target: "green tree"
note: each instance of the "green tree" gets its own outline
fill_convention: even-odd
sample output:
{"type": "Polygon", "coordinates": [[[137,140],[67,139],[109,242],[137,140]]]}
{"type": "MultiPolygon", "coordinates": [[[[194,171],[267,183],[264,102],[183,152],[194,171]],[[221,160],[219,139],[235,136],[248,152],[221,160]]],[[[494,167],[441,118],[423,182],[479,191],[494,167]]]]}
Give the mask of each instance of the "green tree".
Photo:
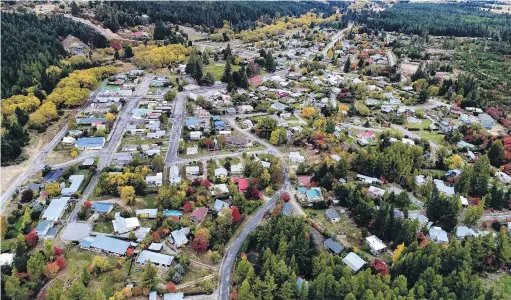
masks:
{"type": "Polygon", "coordinates": [[[349,55],[344,65],[344,73],[348,73],[351,69],[351,58],[349,55]]]}
{"type": "Polygon", "coordinates": [[[488,157],[492,165],[498,167],[505,163],[505,150],[502,141],[498,140],[493,142],[488,153],[488,157]]]}
{"type": "Polygon", "coordinates": [[[143,268],[141,282],[142,282],[142,286],[147,288],[151,291],[156,285],[156,279],[157,271],[156,267],[153,266],[150,261],[146,261],[146,262],[143,268]]]}
{"type": "Polygon", "coordinates": [[[160,155],[154,155],[151,160],[151,162],[152,170],[155,172],[163,172],[165,166],[165,162],[164,158],[160,155]]]}
{"type": "Polygon", "coordinates": [[[69,288],[66,289],[65,295],[65,299],[72,300],[85,300],[89,299],[89,296],[88,291],[86,287],[82,285],[82,283],[78,281],[74,281],[69,288]]]}
{"type": "Polygon", "coordinates": [[[44,254],[47,260],[53,260],[54,252],[54,247],[51,241],[45,239],[43,248],[44,254]]]}
{"type": "Polygon", "coordinates": [[[500,230],[497,235],[496,239],[496,264],[497,266],[501,266],[505,265],[509,263],[511,258],[511,249],[507,232],[504,230],[500,230]]]}
{"type": "Polygon", "coordinates": [[[461,174],[458,177],[458,179],[454,186],[456,192],[462,195],[465,195],[469,193],[471,189],[471,183],[474,176],[474,168],[471,164],[467,164],[462,170],[461,174]]]}
{"type": "Polygon", "coordinates": [[[232,69],[230,62],[227,60],[225,64],[225,66],[223,74],[221,78],[221,81],[228,84],[233,82],[233,78],[232,69]]]}
{"type": "Polygon", "coordinates": [[[276,71],[276,63],[274,59],[272,54],[270,53],[269,52],[266,56],[265,61],[265,68],[268,73],[272,73],[276,71]]]}
{"type": "Polygon", "coordinates": [[[12,275],[7,277],[2,276],[2,279],[5,279],[5,292],[8,297],[13,300],[24,300],[29,299],[28,288],[24,287],[21,286],[21,283],[19,278],[17,274],[17,270],[13,268],[12,273],[12,275]]]}
{"type": "Polygon", "coordinates": [[[485,202],[483,198],[478,204],[478,205],[473,206],[469,206],[464,212],[464,216],[463,223],[468,226],[475,226],[479,220],[484,214],[484,212],[485,202]]]}
{"type": "Polygon", "coordinates": [[[164,100],[170,102],[174,101],[177,95],[177,92],[175,90],[171,90],[167,92],[166,93],[164,96],[164,100]]]}
{"type": "Polygon", "coordinates": [[[251,300],[256,300],[256,298],[252,292],[251,286],[248,280],[244,280],[239,290],[238,295],[238,299],[251,300]]]}
{"type": "Polygon", "coordinates": [[[489,160],[487,155],[482,155],[484,156],[480,156],[474,165],[474,174],[471,184],[473,193],[477,196],[484,196],[488,192],[491,173],[491,168],[489,160]]]}
{"type": "Polygon", "coordinates": [[[37,282],[39,281],[44,270],[45,262],[44,256],[38,251],[37,251],[31,255],[30,258],[27,263],[27,271],[29,272],[30,278],[33,282],[37,282]]]}

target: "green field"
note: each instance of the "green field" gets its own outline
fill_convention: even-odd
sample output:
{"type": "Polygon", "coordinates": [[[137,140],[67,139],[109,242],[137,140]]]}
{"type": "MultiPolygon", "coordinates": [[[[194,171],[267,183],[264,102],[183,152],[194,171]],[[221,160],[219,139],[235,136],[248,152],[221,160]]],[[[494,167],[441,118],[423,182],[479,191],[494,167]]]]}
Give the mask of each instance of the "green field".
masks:
{"type": "Polygon", "coordinates": [[[416,133],[422,138],[426,140],[441,144],[442,143],[444,142],[444,136],[437,131],[431,131],[433,132],[427,131],[420,131],[416,133]]]}
{"type": "MultiPolygon", "coordinates": [[[[209,72],[211,72],[213,76],[215,81],[219,81],[221,78],[223,74],[225,66],[224,64],[213,64],[213,62],[209,65],[204,65],[203,69],[203,73],[204,75],[208,73],[209,72]]],[[[232,69],[233,71],[237,71],[240,67],[241,66],[236,65],[232,65],[232,69]]]]}

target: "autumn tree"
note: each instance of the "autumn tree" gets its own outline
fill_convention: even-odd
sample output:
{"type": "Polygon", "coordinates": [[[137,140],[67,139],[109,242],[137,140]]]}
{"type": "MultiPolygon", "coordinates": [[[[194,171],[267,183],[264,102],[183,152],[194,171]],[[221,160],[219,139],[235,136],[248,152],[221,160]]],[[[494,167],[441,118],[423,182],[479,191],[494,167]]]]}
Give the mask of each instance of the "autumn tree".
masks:
{"type": "Polygon", "coordinates": [[[235,206],[231,206],[232,214],[232,218],[233,222],[238,223],[241,219],[241,215],[237,207],[235,206]]]}
{"type": "Polygon", "coordinates": [[[51,278],[50,279],[55,277],[59,270],[59,267],[56,262],[49,262],[44,268],[44,274],[47,278],[51,278]]]}
{"type": "Polygon", "coordinates": [[[53,183],[46,184],[44,188],[48,193],[49,196],[51,197],[55,197],[59,195],[60,195],[61,191],[60,184],[57,182],[51,182],[53,183]]]}
{"type": "Polygon", "coordinates": [[[133,186],[122,186],[120,189],[120,195],[122,199],[124,204],[131,206],[135,205],[135,190],[133,186]]]}

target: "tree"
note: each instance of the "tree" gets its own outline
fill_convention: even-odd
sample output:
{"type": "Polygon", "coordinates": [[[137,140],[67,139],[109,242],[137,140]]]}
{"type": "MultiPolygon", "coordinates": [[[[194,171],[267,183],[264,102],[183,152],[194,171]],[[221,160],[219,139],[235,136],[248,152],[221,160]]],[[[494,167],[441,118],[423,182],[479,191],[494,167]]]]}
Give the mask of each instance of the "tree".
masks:
{"type": "Polygon", "coordinates": [[[205,76],[201,79],[203,85],[209,86],[213,85],[215,81],[213,76],[211,72],[207,72],[205,76]]]}
{"type": "Polygon", "coordinates": [[[393,254],[392,262],[394,263],[398,260],[402,253],[405,248],[405,246],[403,242],[402,244],[398,245],[394,251],[394,256],[393,254]]]}
{"type": "Polygon", "coordinates": [[[35,253],[30,256],[30,258],[27,263],[27,270],[29,273],[30,278],[33,282],[37,282],[39,281],[44,270],[44,266],[45,260],[43,255],[38,251],[35,252],[35,253]]]}
{"type": "Polygon", "coordinates": [[[268,73],[272,73],[276,71],[276,63],[274,59],[272,54],[270,53],[269,52],[266,56],[265,61],[265,68],[268,73]]]}
{"type": "Polygon", "coordinates": [[[128,44],[124,44],[123,47],[124,54],[124,58],[130,58],[134,56],[132,47],[128,44]]]}
{"type": "Polygon", "coordinates": [[[55,261],[56,264],[58,265],[59,269],[63,269],[66,265],[66,260],[63,256],[59,256],[55,261]]]}
{"type": "Polygon", "coordinates": [[[6,216],[2,214],[1,216],[0,214],[0,229],[1,233],[0,237],[2,240],[4,239],[7,232],[7,220],[6,216]]]}
{"type": "Polygon", "coordinates": [[[81,280],[84,286],[88,286],[89,283],[91,279],[91,274],[86,266],[82,270],[81,276],[81,280]]]}
{"type": "Polygon", "coordinates": [[[471,183],[472,179],[474,176],[474,168],[472,165],[468,164],[462,169],[462,171],[458,177],[456,182],[454,186],[456,192],[462,195],[464,195],[468,194],[471,190],[471,183]]]}
{"type": "Polygon", "coordinates": [[[24,189],[21,194],[21,199],[19,200],[23,203],[26,203],[32,201],[34,193],[33,192],[31,189],[27,188],[28,189],[24,189]]]}
{"type": "Polygon", "coordinates": [[[47,191],[49,196],[51,197],[55,197],[59,195],[60,195],[61,191],[60,184],[57,182],[51,182],[53,183],[46,184],[44,189],[47,191]]]}
{"type": "Polygon", "coordinates": [[[228,84],[233,82],[233,78],[232,69],[230,62],[227,60],[225,64],[225,66],[223,74],[221,78],[221,81],[228,84]]]}
{"type": "Polygon", "coordinates": [[[209,247],[209,238],[202,234],[197,234],[192,241],[192,249],[197,252],[202,252],[206,251],[209,247]]]}
{"type": "Polygon", "coordinates": [[[463,223],[468,226],[472,226],[476,225],[479,220],[484,214],[485,201],[483,200],[478,203],[478,204],[474,206],[470,206],[465,210],[464,214],[463,223]]]}
{"type": "Polygon", "coordinates": [[[482,155],[484,156],[480,156],[474,165],[474,175],[472,179],[471,185],[473,193],[477,196],[484,196],[488,192],[491,173],[491,168],[489,160],[487,155],[482,155]]]}
{"type": "Polygon", "coordinates": [[[5,283],[5,292],[8,297],[13,300],[25,300],[29,299],[28,287],[22,286],[21,287],[21,283],[17,273],[17,269],[13,269],[12,274],[13,275],[6,277],[2,278],[6,278],[5,283]]]}
{"type": "Polygon", "coordinates": [[[444,230],[451,231],[456,226],[457,222],[457,217],[461,209],[461,205],[459,197],[448,197],[441,195],[439,191],[435,187],[433,191],[432,197],[428,201],[426,207],[426,213],[429,219],[434,222],[440,225],[444,230]]]}
{"type": "Polygon", "coordinates": [[[238,299],[255,300],[256,298],[252,292],[250,282],[249,284],[248,280],[244,280],[239,290],[238,297],[238,299]]]}
{"type": "Polygon", "coordinates": [[[235,206],[231,206],[232,214],[232,221],[236,223],[238,223],[241,219],[241,215],[237,207],[235,206]]]}
{"type": "Polygon", "coordinates": [[[177,290],[176,286],[173,282],[169,282],[168,284],[167,282],[166,288],[169,293],[175,293],[177,290]]]}
{"type": "Polygon", "coordinates": [[[56,262],[49,262],[44,268],[44,274],[46,277],[51,279],[55,277],[59,270],[59,267],[56,262]]]}
{"type": "Polygon", "coordinates": [[[177,92],[174,90],[169,90],[169,91],[165,93],[164,97],[165,101],[171,102],[174,101],[177,95],[177,92]]]}
{"type": "Polygon", "coordinates": [[[53,256],[55,251],[54,252],[54,247],[51,241],[47,240],[45,240],[43,244],[43,251],[46,259],[49,260],[53,260],[53,256]]]}
{"type": "Polygon", "coordinates": [[[66,289],[65,297],[63,297],[64,299],[75,300],[80,300],[87,299],[89,295],[88,292],[87,288],[81,284],[82,283],[78,281],[74,281],[68,289],[66,289]]]}
{"type": "Polygon", "coordinates": [[[120,195],[122,199],[124,204],[132,206],[135,205],[135,190],[133,186],[122,186],[120,189],[120,195]]]}
{"type": "Polygon", "coordinates": [[[150,261],[146,261],[143,268],[141,282],[143,287],[147,288],[151,290],[156,286],[156,281],[157,271],[156,267],[154,267],[150,261]]]}
{"type": "Polygon", "coordinates": [[[349,55],[345,63],[344,67],[343,71],[344,69],[344,73],[348,73],[351,69],[351,59],[349,55]]]}
{"type": "Polygon", "coordinates": [[[490,161],[493,166],[499,167],[505,163],[505,150],[502,141],[498,140],[493,142],[488,153],[488,157],[490,161]]]}
{"type": "Polygon", "coordinates": [[[160,155],[154,155],[151,160],[152,170],[155,172],[163,172],[165,166],[165,162],[164,158],[160,155]]]}

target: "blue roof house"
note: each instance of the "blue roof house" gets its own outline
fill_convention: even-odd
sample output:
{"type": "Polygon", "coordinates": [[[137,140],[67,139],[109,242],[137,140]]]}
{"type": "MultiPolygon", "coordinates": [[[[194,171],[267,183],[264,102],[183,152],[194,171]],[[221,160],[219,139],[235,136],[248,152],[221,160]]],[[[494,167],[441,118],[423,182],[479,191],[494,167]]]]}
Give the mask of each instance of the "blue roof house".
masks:
{"type": "Polygon", "coordinates": [[[293,211],[291,203],[287,202],[285,203],[284,203],[281,210],[281,214],[285,216],[289,216],[291,215],[293,211]]]}
{"type": "Polygon", "coordinates": [[[113,207],[113,203],[108,203],[94,202],[92,205],[92,210],[93,208],[94,212],[101,213],[108,213],[112,211],[113,207]]]}
{"type": "Polygon", "coordinates": [[[76,140],[75,146],[80,150],[98,150],[102,149],[105,143],[105,138],[103,137],[89,137],[85,138],[80,138],[76,140]]]}

